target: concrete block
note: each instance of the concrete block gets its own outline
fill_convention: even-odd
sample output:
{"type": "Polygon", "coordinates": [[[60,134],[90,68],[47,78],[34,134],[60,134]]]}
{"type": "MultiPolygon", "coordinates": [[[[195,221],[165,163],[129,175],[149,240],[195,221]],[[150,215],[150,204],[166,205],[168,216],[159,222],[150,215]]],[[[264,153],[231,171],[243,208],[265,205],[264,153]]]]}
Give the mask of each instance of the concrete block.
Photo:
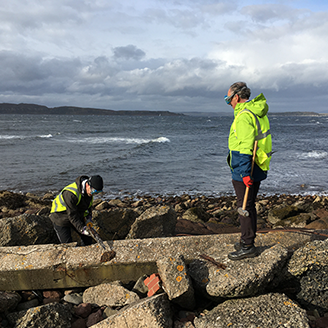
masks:
{"type": "Polygon", "coordinates": [[[165,291],[168,295],[169,299],[178,304],[183,308],[191,310],[194,309],[195,305],[194,290],[191,281],[187,272],[187,267],[185,262],[183,256],[172,257],[166,258],[162,258],[157,261],[158,271],[163,283],[163,287],[165,291]]]}
{"type": "Polygon", "coordinates": [[[233,251],[233,247],[229,246],[223,253],[222,249],[212,248],[208,250],[207,254],[212,257],[218,262],[224,264],[226,268],[220,268],[205,260],[196,260],[191,263],[189,269],[189,273],[193,280],[195,288],[200,289],[204,294],[217,301],[220,301],[225,298],[240,297],[245,297],[259,294],[264,291],[269,284],[280,273],[288,258],[288,252],[286,248],[279,245],[276,245],[268,249],[259,250],[260,254],[256,257],[237,261],[232,261],[228,259],[227,255],[229,251],[233,251]]]}
{"type": "Polygon", "coordinates": [[[93,326],[93,328],[164,328],[172,328],[173,323],[171,306],[166,294],[164,293],[146,298],[145,298],[121,310],[116,314],[104,320],[93,326]]]}
{"type": "MultiPolygon", "coordinates": [[[[200,254],[206,253],[211,248],[215,248],[224,255],[231,251],[234,243],[239,240],[240,234],[229,234],[193,236],[141,239],[122,240],[111,242],[104,242],[116,252],[116,257],[108,262],[100,262],[103,249],[96,244],[83,247],[76,247],[76,243],[58,245],[54,244],[26,246],[0,247],[0,290],[35,290],[83,287],[88,287],[119,280],[123,282],[137,281],[144,274],[149,275],[158,271],[156,263],[159,253],[163,257],[170,257],[173,253],[177,256],[183,255],[187,264],[194,260],[199,258],[200,254]]],[[[271,246],[278,243],[286,247],[296,249],[317,237],[312,234],[279,231],[274,233],[258,234],[256,241],[257,246],[271,246]]]]}

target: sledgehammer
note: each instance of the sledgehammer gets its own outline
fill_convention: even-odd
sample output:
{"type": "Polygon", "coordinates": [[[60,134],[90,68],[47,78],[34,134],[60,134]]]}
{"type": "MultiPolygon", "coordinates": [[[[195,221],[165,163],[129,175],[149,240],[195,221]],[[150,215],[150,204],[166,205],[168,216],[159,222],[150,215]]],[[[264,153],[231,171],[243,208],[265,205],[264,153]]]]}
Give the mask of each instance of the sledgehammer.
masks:
{"type": "MultiPolygon", "coordinates": [[[[249,216],[249,212],[246,209],[247,199],[248,201],[249,188],[250,187],[246,186],[245,194],[244,195],[243,204],[241,208],[238,208],[238,213],[242,216],[249,216]]],[[[252,158],[251,171],[251,178],[252,176],[254,167],[255,159],[257,148],[258,141],[256,140],[255,139],[254,145],[252,158]]]]}
{"type": "Polygon", "coordinates": [[[88,225],[90,226],[87,226],[87,230],[91,236],[104,250],[102,253],[100,261],[103,262],[107,262],[111,260],[116,256],[116,252],[109,247],[109,249],[107,249],[103,241],[92,226],[88,225]]]}

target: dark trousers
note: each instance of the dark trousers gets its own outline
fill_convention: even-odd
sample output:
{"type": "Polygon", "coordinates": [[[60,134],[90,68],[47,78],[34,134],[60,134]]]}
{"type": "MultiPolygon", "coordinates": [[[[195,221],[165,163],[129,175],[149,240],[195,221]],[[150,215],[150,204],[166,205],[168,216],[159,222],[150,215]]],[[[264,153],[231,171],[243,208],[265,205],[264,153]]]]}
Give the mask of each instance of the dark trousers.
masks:
{"type": "MultiPolygon", "coordinates": [[[[260,186],[260,182],[253,182],[253,185],[250,187],[246,207],[247,212],[248,210],[249,216],[245,216],[239,215],[239,217],[241,228],[241,240],[247,245],[253,244],[256,236],[257,226],[257,215],[255,205],[257,195],[260,186]]],[[[232,180],[233,185],[237,198],[237,204],[238,208],[242,207],[246,187],[244,183],[236,180],[232,180]]]]}
{"type": "MultiPolygon", "coordinates": [[[[53,223],[54,229],[61,244],[62,243],[70,243],[74,240],[72,240],[71,229],[72,227],[76,232],[77,230],[72,226],[73,227],[65,226],[58,226],[53,223]]],[[[92,237],[83,235],[78,232],[81,238],[84,245],[91,245],[93,241],[92,237]]]]}

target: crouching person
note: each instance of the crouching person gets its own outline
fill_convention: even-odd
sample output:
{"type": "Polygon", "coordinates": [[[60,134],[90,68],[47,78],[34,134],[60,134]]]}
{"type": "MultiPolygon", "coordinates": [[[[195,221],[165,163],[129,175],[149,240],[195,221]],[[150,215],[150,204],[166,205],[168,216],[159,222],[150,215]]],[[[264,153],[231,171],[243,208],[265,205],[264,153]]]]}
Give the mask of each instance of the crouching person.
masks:
{"type": "Polygon", "coordinates": [[[101,176],[97,175],[89,177],[82,175],[77,178],[73,183],[65,187],[53,201],[51,211],[50,218],[52,222],[60,243],[71,243],[72,241],[71,229],[73,229],[80,235],[84,245],[90,245],[93,241],[86,228],[87,222],[92,221],[92,212],[91,208],[93,201],[93,195],[102,191],[103,187],[103,180],[101,176]]]}

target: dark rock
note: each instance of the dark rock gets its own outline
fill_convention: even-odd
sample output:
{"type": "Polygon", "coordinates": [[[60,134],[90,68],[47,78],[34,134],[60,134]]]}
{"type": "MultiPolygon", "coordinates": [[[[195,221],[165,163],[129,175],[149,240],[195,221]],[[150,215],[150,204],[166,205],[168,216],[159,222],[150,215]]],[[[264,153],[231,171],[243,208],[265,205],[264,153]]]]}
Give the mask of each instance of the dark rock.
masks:
{"type": "Polygon", "coordinates": [[[298,207],[294,206],[279,206],[281,207],[276,207],[272,209],[269,210],[268,217],[268,221],[272,224],[274,225],[278,223],[277,222],[285,220],[285,219],[296,215],[302,212],[298,207]]]}
{"type": "Polygon", "coordinates": [[[328,230],[328,216],[323,218],[312,222],[305,226],[305,228],[309,229],[318,230],[328,230]]]}
{"type": "Polygon", "coordinates": [[[175,229],[175,233],[176,235],[180,234],[203,235],[214,233],[206,227],[204,223],[199,222],[195,222],[183,219],[178,219],[177,222],[175,229]]]}
{"type": "Polygon", "coordinates": [[[84,318],[86,318],[91,314],[92,310],[92,305],[89,303],[82,303],[75,307],[74,311],[75,315],[84,318]]]}
{"type": "Polygon", "coordinates": [[[35,215],[25,215],[25,214],[17,217],[9,218],[4,218],[0,220],[0,246],[24,246],[42,244],[51,244],[56,243],[57,239],[53,227],[52,223],[48,217],[43,217],[35,215]]]}
{"type": "Polygon", "coordinates": [[[97,312],[93,313],[90,314],[86,321],[86,326],[89,327],[90,327],[98,323],[104,319],[102,315],[102,311],[100,308],[97,312]]]}
{"type": "Polygon", "coordinates": [[[211,215],[206,212],[202,207],[193,207],[188,209],[187,209],[182,216],[183,219],[188,220],[195,222],[206,222],[210,219],[211,215]]]}
{"type": "Polygon", "coordinates": [[[112,209],[114,210],[93,211],[93,215],[94,227],[98,232],[101,238],[104,240],[125,239],[130,230],[132,225],[135,221],[138,216],[138,214],[132,210],[128,209],[112,209]]]}
{"type": "Polygon", "coordinates": [[[15,308],[21,300],[21,297],[18,293],[14,292],[10,292],[0,291],[0,314],[1,312],[5,312],[7,311],[15,308]]]}
{"type": "Polygon", "coordinates": [[[52,303],[46,305],[35,307],[26,311],[16,312],[8,314],[7,318],[8,318],[11,324],[18,328],[38,327],[57,328],[71,328],[71,321],[72,317],[71,312],[71,306],[64,304],[56,303],[52,303]]]}
{"type": "Polygon", "coordinates": [[[78,319],[72,322],[71,328],[85,328],[87,327],[86,322],[84,319],[80,318],[78,318],[78,319]]]}
{"type": "Polygon", "coordinates": [[[175,229],[177,221],[176,213],[170,206],[164,205],[165,206],[158,205],[147,210],[141,215],[137,218],[131,227],[129,234],[126,238],[129,239],[148,238],[165,237],[173,236],[175,233],[175,229]]]}

